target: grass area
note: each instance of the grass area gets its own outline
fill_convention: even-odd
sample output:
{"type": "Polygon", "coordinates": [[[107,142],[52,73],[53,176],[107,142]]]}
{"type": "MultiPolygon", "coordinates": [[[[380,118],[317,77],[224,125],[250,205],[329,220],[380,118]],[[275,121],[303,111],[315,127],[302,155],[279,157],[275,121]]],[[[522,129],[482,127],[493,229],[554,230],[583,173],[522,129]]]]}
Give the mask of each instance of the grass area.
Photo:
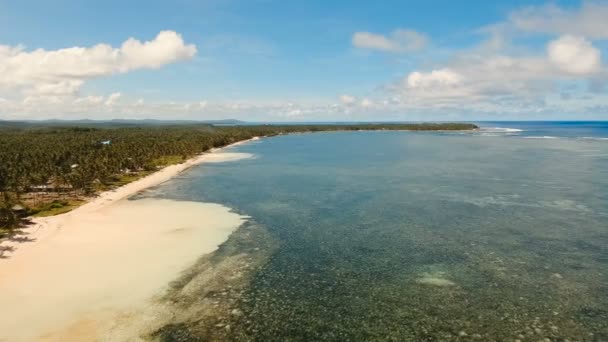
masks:
{"type": "Polygon", "coordinates": [[[106,191],[114,188],[119,187],[140,179],[149,175],[156,171],[147,171],[143,170],[133,174],[124,174],[115,176],[104,184],[97,185],[95,190],[98,192],[106,191]]]}
{"type": "Polygon", "coordinates": [[[167,155],[169,156],[164,156],[160,158],[156,159],[152,161],[152,164],[158,166],[165,166],[177,164],[184,162],[186,159],[181,155],[167,155]]]}
{"type": "Polygon", "coordinates": [[[169,155],[153,160],[150,164],[155,166],[149,170],[142,170],[135,173],[127,174],[123,174],[114,176],[109,180],[105,181],[105,183],[97,185],[94,189],[98,192],[101,192],[113,189],[113,188],[120,187],[127,184],[140,179],[149,175],[157,171],[156,167],[164,167],[170,165],[178,164],[183,162],[186,160],[183,156],[177,155],[169,155]]]}
{"type": "MultiPolygon", "coordinates": [[[[31,209],[28,211],[32,217],[47,217],[62,214],[73,210],[87,202],[87,201],[79,199],[68,199],[64,200],[56,200],[31,209]]],[[[146,170],[135,173],[116,176],[105,184],[100,184],[95,188],[96,192],[101,192],[122,186],[147,176],[155,172],[156,171],[144,171],[146,170]]],[[[170,156],[173,158],[166,158],[165,161],[176,161],[178,156],[170,156]]],[[[0,236],[5,235],[0,230],[0,236]]]]}
{"type": "Polygon", "coordinates": [[[57,215],[65,213],[70,211],[80,206],[87,202],[83,200],[56,200],[52,202],[47,203],[40,207],[32,209],[33,217],[45,217],[57,215]]]}
{"type": "MultiPolygon", "coordinates": [[[[34,217],[47,217],[62,214],[71,211],[87,202],[86,200],[77,199],[54,200],[36,207],[30,207],[28,210],[28,215],[34,217]]],[[[117,175],[108,180],[103,184],[94,185],[94,191],[98,193],[110,190],[130,183],[145,177],[157,171],[155,170],[144,170],[134,173],[117,175]]],[[[151,164],[155,166],[166,166],[181,163],[185,161],[185,157],[180,155],[169,155],[154,160],[151,164]]],[[[13,231],[7,228],[0,227],[0,238],[7,235],[13,231]]]]}
{"type": "Polygon", "coordinates": [[[9,235],[14,232],[14,229],[4,228],[6,227],[0,227],[0,238],[2,238],[9,235]]]}

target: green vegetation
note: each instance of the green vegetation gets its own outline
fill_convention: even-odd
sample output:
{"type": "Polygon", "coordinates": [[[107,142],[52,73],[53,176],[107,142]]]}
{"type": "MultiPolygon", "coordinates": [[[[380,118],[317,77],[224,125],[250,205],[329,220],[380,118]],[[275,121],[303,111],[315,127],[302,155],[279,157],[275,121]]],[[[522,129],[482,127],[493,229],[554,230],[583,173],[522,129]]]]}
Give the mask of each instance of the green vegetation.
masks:
{"type": "Polygon", "coordinates": [[[181,162],[199,153],[257,136],[270,136],[300,132],[371,130],[465,130],[477,128],[474,124],[455,123],[327,125],[288,125],[224,126],[218,127],[206,124],[172,125],[173,126],[94,125],[61,127],[20,124],[10,125],[5,124],[0,129],[0,227],[13,227],[18,225],[18,218],[12,209],[17,204],[24,205],[28,214],[35,210],[40,215],[52,215],[70,210],[83,200],[84,196],[128,183],[154,171],[160,167],[181,162]]]}
{"type": "Polygon", "coordinates": [[[134,173],[130,173],[115,175],[106,180],[103,184],[96,184],[94,188],[96,192],[99,192],[108,190],[125,185],[132,182],[145,177],[153,173],[156,169],[155,167],[154,170],[142,170],[134,173]]]}
{"type": "Polygon", "coordinates": [[[177,164],[184,162],[187,158],[187,156],[173,155],[169,155],[171,156],[164,156],[153,160],[151,164],[155,166],[165,166],[177,164]]]}
{"type": "Polygon", "coordinates": [[[52,216],[68,212],[72,210],[85,203],[85,200],[55,200],[51,202],[43,204],[41,207],[33,208],[29,209],[29,214],[35,217],[43,217],[52,216]]]}
{"type": "MultiPolygon", "coordinates": [[[[10,192],[6,191],[2,191],[2,194],[0,204],[0,228],[11,228],[16,227],[19,223],[18,217],[13,210],[13,207],[16,202],[14,196],[12,196],[10,192]]],[[[0,231],[0,236],[4,235],[4,231],[0,231]]],[[[0,179],[0,186],[2,183],[2,179],[0,179]]]]}

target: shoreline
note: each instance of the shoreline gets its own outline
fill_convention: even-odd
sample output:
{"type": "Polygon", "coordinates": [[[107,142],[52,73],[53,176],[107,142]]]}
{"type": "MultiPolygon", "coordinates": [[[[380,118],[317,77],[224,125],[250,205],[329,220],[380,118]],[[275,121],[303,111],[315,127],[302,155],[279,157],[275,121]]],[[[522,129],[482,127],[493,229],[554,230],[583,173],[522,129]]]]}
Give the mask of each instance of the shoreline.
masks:
{"type": "Polygon", "coordinates": [[[128,198],[146,189],[163,183],[196,165],[251,158],[251,154],[224,152],[226,148],[237,146],[257,139],[253,138],[202,153],[180,164],[168,166],[147,176],[116,189],[104,192],[97,197],[70,212],[54,216],[33,219],[34,224],[17,236],[28,241],[2,241],[2,247],[14,246],[14,251],[0,259],[0,305],[4,308],[0,314],[0,341],[71,341],[96,340],[105,334],[117,318],[131,315],[146,306],[153,305],[156,298],[164,293],[173,281],[202,257],[215,251],[237,229],[249,219],[220,204],[146,198],[129,202],[128,198]]]}
{"type": "MultiPolygon", "coordinates": [[[[253,138],[237,142],[218,148],[213,148],[197,155],[179,164],[170,165],[156,171],[144,177],[114,189],[103,191],[80,206],[68,212],[52,216],[31,218],[32,224],[24,228],[19,229],[16,235],[18,239],[14,241],[9,238],[0,239],[0,247],[4,248],[11,253],[1,255],[8,260],[18,254],[22,247],[33,245],[37,241],[44,238],[60,229],[63,221],[69,217],[94,212],[123,199],[131,197],[145,190],[159,185],[195,166],[202,164],[228,161],[242,159],[250,157],[239,153],[233,153],[229,156],[219,156],[222,150],[261,139],[254,136],[253,138]]],[[[3,261],[0,257],[0,267],[3,261]]]]}

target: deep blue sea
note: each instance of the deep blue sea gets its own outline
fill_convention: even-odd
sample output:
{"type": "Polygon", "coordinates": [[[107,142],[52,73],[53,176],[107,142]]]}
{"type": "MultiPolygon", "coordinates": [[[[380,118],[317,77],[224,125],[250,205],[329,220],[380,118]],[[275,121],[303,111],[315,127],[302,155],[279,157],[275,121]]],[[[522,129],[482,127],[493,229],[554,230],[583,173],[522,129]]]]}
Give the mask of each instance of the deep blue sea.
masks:
{"type": "Polygon", "coordinates": [[[608,122],[483,122],[476,132],[418,132],[378,131],[299,134],[266,138],[227,150],[251,153],[256,157],[228,163],[200,165],[144,195],[157,197],[220,203],[252,218],[238,230],[201,275],[221,267],[221,254],[253,259],[247,268],[239,269],[239,279],[246,279],[235,292],[229,276],[221,279],[228,285],[220,294],[201,292],[180,302],[186,312],[199,312],[193,309],[209,300],[220,308],[223,300],[235,314],[202,321],[195,315],[167,328],[166,340],[180,336],[199,336],[215,339],[265,341],[469,341],[608,341],[608,122]]]}

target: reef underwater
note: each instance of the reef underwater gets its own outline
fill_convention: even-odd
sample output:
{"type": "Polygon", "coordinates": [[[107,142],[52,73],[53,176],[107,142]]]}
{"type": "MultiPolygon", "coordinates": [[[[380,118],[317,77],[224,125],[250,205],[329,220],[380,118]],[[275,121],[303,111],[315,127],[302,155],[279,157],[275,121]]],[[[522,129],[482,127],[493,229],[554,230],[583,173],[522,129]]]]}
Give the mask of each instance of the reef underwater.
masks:
{"type": "Polygon", "coordinates": [[[249,218],[216,253],[206,256],[174,282],[160,302],[171,315],[148,332],[146,339],[162,341],[309,341],[368,340],[391,341],[415,340],[422,341],[608,341],[608,207],[608,158],[584,156],[608,153],[608,145],[600,141],[564,140],[549,144],[541,140],[454,133],[376,132],[295,134],[263,140],[237,147],[235,151],[254,154],[255,158],[196,168],[163,185],[145,192],[141,196],[220,203],[249,218]]]}

